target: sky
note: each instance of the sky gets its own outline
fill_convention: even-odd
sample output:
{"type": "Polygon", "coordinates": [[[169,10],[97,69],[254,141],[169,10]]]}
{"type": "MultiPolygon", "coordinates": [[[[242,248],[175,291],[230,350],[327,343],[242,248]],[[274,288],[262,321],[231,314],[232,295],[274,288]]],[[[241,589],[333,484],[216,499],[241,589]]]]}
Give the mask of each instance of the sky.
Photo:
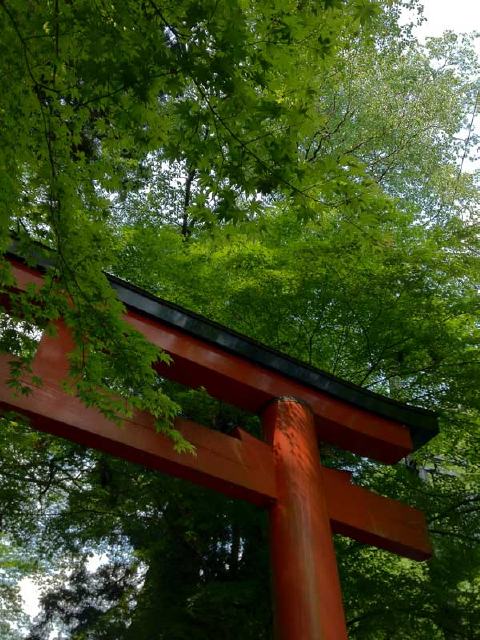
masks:
{"type": "MultiPolygon", "coordinates": [[[[441,35],[446,29],[461,33],[463,32],[480,31],[480,0],[424,0],[424,15],[428,20],[414,32],[419,40],[423,40],[427,37],[441,35]]],[[[38,603],[38,587],[28,578],[24,578],[20,584],[21,594],[24,601],[24,609],[28,615],[34,616],[39,612],[38,603]]],[[[91,571],[96,568],[94,559],[92,559],[91,571]]],[[[480,37],[477,47],[480,57],[480,37]]]]}
{"type": "MultiPolygon", "coordinates": [[[[444,31],[449,30],[459,33],[465,33],[478,32],[479,36],[475,48],[480,59],[480,0],[423,0],[425,22],[414,30],[414,34],[421,43],[428,37],[440,36],[444,31]]],[[[475,159],[467,158],[462,165],[464,171],[471,172],[480,169],[479,153],[475,159]]],[[[480,128],[480,118],[478,114],[474,121],[473,129],[478,133],[480,128]]],[[[467,136],[467,131],[462,131],[460,135],[467,136]]]]}
{"type": "Polygon", "coordinates": [[[479,0],[423,0],[424,14],[428,21],[421,28],[417,30],[416,34],[419,39],[428,36],[437,36],[442,34],[446,30],[450,30],[458,32],[463,32],[480,31],[480,4],[479,0]]]}

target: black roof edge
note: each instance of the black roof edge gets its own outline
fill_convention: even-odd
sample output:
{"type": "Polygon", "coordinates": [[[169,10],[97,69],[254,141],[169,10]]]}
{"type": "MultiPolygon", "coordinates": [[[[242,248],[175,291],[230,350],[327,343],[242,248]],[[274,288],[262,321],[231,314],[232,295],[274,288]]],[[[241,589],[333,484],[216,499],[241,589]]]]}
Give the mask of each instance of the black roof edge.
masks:
{"type": "MultiPolygon", "coordinates": [[[[304,385],[365,410],[402,424],[410,428],[415,451],[438,433],[438,415],[433,411],[399,402],[339,378],[264,345],[257,341],[194,312],[188,310],[174,303],[162,299],[108,272],[106,276],[123,304],[130,309],[179,329],[193,336],[222,348],[227,351],[283,375],[304,385]]],[[[52,265],[48,258],[38,255],[37,265],[42,271],[52,265]]],[[[14,245],[11,251],[6,252],[6,257],[24,261],[15,251],[14,245]]],[[[39,249],[47,249],[40,245],[39,249]]]]}
{"type": "Polygon", "coordinates": [[[344,380],[266,346],[257,341],[207,318],[173,303],[162,299],[118,277],[109,274],[108,277],[120,300],[129,308],[184,331],[189,334],[218,346],[233,354],[245,358],[254,363],[274,371],[318,391],[326,393],[340,400],[410,427],[415,449],[426,443],[438,433],[438,418],[435,412],[396,401],[344,380]]]}

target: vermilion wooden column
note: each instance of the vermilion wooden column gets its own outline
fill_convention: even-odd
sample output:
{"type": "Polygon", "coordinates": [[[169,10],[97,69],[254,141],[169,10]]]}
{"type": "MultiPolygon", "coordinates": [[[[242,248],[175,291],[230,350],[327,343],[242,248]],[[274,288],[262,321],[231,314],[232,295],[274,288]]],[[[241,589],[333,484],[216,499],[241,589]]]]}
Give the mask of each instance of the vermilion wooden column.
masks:
{"type": "Polygon", "coordinates": [[[291,398],[280,398],[269,404],[262,415],[266,437],[273,444],[275,463],[278,500],[270,509],[271,547],[276,635],[279,640],[345,640],[347,636],[339,579],[329,519],[323,489],[319,454],[312,413],[307,406],[291,398]]]}

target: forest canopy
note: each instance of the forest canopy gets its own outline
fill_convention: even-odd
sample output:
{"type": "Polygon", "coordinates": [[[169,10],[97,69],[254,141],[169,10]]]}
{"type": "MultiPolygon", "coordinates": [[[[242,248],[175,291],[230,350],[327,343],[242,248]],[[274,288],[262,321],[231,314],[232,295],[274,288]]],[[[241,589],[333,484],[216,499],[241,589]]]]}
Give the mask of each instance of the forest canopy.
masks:
{"type": "MultiPolygon", "coordinates": [[[[479,65],[472,37],[449,33],[420,45],[401,16],[410,7],[412,20],[421,20],[420,3],[391,0],[177,0],[76,0],[0,0],[0,238],[3,253],[13,246],[32,263],[44,254],[51,264],[43,288],[27,290],[1,318],[1,350],[21,355],[27,372],[39,333],[64,316],[76,342],[68,385],[84,401],[116,419],[138,408],[148,410],[180,449],[189,447],[172,428],[172,418],[180,414],[227,433],[238,424],[258,435],[258,420],[208,397],[202,390],[189,391],[157,378],[151,363],[165,357],[122,321],[122,309],[104,275],[109,272],[328,372],[401,401],[435,410],[441,418],[441,434],[414,455],[390,468],[322,446],[322,457],[331,467],[354,469],[356,482],[425,510],[435,551],[430,563],[417,564],[339,537],[336,541],[350,636],[354,639],[473,640],[480,629],[480,480],[478,270],[479,176],[471,167],[478,151],[479,65]]],[[[7,415],[0,426],[0,629],[2,638],[141,639],[270,638],[272,633],[265,515],[252,508],[38,432],[7,415]],[[26,575],[39,582],[42,594],[40,615],[32,622],[23,613],[18,582],[26,575]]],[[[13,283],[7,260],[1,259],[0,284],[4,290],[13,283]]],[[[12,370],[12,384],[21,387],[19,370],[12,370]]]]}

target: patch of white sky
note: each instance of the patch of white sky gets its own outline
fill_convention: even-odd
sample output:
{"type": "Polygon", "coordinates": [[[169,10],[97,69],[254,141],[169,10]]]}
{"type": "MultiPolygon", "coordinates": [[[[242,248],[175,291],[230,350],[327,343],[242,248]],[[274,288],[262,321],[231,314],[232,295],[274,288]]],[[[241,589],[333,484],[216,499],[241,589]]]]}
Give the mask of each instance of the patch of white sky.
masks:
{"type": "MultiPolygon", "coordinates": [[[[416,28],[414,33],[421,43],[427,38],[440,36],[444,32],[448,30],[458,33],[470,33],[474,31],[480,31],[480,0],[423,0],[425,22],[416,28]]],[[[20,583],[20,590],[24,605],[24,611],[33,619],[40,611],[39,605],[40,589],[36,583],[29,577],[24,577],[20,583]]],[[[89,559],[88,569],[93,572],[106,560],[103,556],[95,555],[89,559]]],[[[480,37],[475,45],[480,57],[480,37]]]]}
{"type": "MultiPolygon", "coordinates": [[[[420,43],[425,43],[427,38],[440,36],[446,31],[451,31],[460,34],[473,34],[477,35],[474,46],[480,60],[480,0],[423,0],[423,16],[426,20],[415,28],[413,33],[420,43]]],[[[480,169],[480,148],[478,148],[468,157],[464,158],[462,165],[463,171],[472,172],[480,169]]],[[[472,113],[473,119],[469,128],[476,133],[480,133],[480,111],[477,97],[477,104],[472,106],[472,113]]],[[[405,10],[401,22],[409,22],[415,14],[405,10]]],[[[469,135],[469,130],[463,130],[459,134],[467,139],[469,135]]]]}
{"type": "MultiPolygon", "coordinates": [[[[480,2],[477,0],[423,0],[425,22],[420,26],[415,29],[415,35],[420,41],[424,41],[428,37],[436,37],[441,35],[447,30],[453,31],[457,33],[470,33],[476,31],[480,32],[480,2]]],[[[480,38],[477,42],[477,50],[480,57],[480,38]]]]}
{"type": "MultiPolygon", "coordinates": [[[[19,583],[20,592],[23,602],[23,610],[31,619],[35,618],[40,612],[40,607],[39,603],[41,592],[41,588],[31,577],[25,576],[19,583]]],[[[86,565],[87,571],[93,573],[103,564],[109,561],[106,554],[93,553],[88,559],[86,565]]]]}

